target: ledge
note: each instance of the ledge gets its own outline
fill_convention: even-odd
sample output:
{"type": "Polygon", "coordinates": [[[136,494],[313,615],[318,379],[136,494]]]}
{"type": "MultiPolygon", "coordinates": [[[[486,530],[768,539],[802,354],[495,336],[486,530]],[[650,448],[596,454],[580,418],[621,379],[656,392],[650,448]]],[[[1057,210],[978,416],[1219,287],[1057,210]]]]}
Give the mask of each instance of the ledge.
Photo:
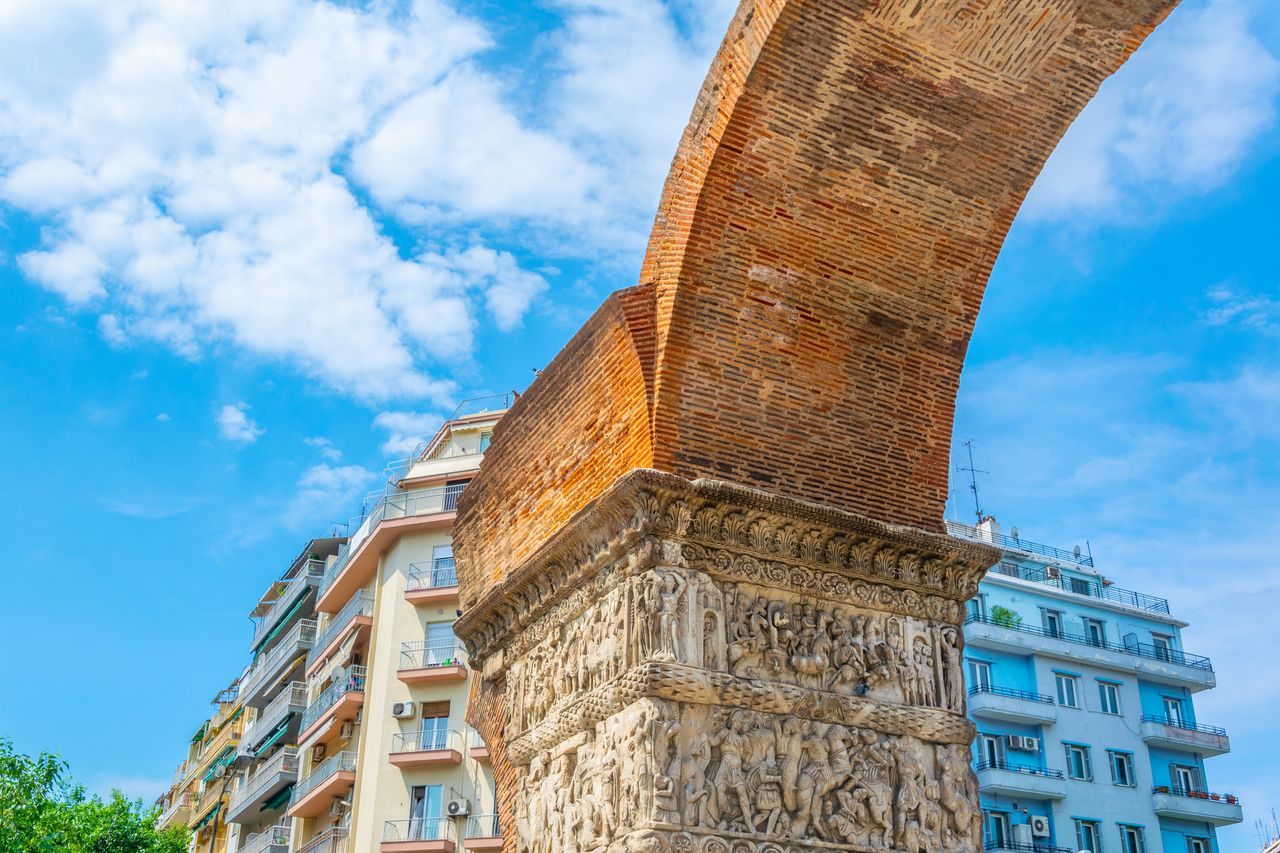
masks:
{"type": "Polygon", "coordinates": [[[462,761],[461,753],[453,749],[441,749],[439,750],[422,750],[407,752],[391,752],[388,759],[392,765],[403,768],[418,768],[460,765],[462,761]]]}
{"type": "Polygon", "coordinates": [[[404,596],[409,603],[418,606],[454,601],[458,598],[459,590],[457,584],[452,586],[424,588],[420,589],[406,590],[404,596]]]}
{"type": "Polygon", "coordinates": [[[459,665],[407,669],[397,671],[397,678],[404,683],[410,685],[449,682],[458,682],[467,680],[469,671],[467,667],[459,665]]]}
{"type": "Polygon", "coordinates": [[[332,797],[344,794],[354,786],[357,774],[353,771],[339,770],[319,784],[300,799],[290,805],[287,811],[288,816],[292,818],[297,817],[309,818],[318,816],[330,808],[332,797]]]}
{"type": "Polygon", "coordinates": [[[424,840],[389,842],[385,841],[380,844],[380,853],[452,853],[457,849],[455,844],[452,840],[438,839],[424,840]]]}

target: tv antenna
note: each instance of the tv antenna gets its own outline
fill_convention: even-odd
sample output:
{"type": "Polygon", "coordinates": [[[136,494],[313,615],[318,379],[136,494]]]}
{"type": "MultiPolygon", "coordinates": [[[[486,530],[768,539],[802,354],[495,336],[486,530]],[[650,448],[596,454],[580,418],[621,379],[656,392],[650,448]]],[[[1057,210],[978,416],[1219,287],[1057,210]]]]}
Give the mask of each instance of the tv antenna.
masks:
{"type": "Polygon", "coordinates": [[[973,446],[975,442],[970,438],[961,444],[967,449],[968,457],[968,467],[958,467],[956,471],[968,473],[969,477],[969,488],[973,496],[976,521],[980,524],[984,519],[984,515],[981,509],[977,479],[977,474],[985,474],[991,472],[974,468],[973,446]]]}

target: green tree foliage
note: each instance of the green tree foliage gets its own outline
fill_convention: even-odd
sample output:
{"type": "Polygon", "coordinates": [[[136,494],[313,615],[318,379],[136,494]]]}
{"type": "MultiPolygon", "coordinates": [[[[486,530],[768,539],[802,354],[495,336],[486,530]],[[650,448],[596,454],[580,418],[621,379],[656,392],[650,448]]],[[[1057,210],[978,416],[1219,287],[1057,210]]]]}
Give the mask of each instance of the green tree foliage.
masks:
{"type": "Polygon", "coordinates": [[[17,753],[10,741],[0,738],[0,853],[185,853],[189,836],[185,829],[177,828],[161,831],[156,828],[157,808],[146,809],[141,800],[130,800],[118,791],[113,791],[109,800],[88,796],[83,788],[68,777],[66,763],[48,752],[33,758],[17,753]]]}
{"type": "Polygon", "coordinates": [[[1005,627],[1014,628],[1020,627],[1023,621],[1021,615],[1012,609],[997,605],[991,609],[991,622],[1005,627]]]}

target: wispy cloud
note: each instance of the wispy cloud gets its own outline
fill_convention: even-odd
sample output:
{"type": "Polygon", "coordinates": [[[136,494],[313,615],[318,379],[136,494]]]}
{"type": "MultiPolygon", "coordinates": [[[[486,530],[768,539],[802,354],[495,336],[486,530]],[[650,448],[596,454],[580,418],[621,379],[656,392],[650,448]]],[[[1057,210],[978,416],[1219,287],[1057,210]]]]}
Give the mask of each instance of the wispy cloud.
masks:
{"type": "Polygon", "coordinates": [[[196,506],[195,502],[183,500],[171,501],[144,501],[98,497],[98,503],[110,512],[134,518],[153,520],[167,519],[188,512],[196,506]]]}
{"type": "Polygon", "coordinates": [[[332,461],[339,461],[342,457],[342,451],[335,447],[327,437],[319,436],[304,437],[304,443],[309,446],[317,449],[323,457],[332,461]]]}
{"type": "Polygon", "coordinates": [[[220,436],[224,439],[242,445],[247,445],[256,442],[266,430],[250,418],[247,413],[247,404],[239,402],[222,406],[216,414],[216,420],[220,436]]]}
{"type": "Polygon", "coordinates": [[[384,454],[392,456],[403,456],[413,450],[419,443],[439,429],[444,419],[441,415],[430,413],[406,411],[387,411],[377,415],[374,420],[374,426],[387,432],[388,436],[380,448],[384,454]]]}
{"type": "Polygon", "coordinates": [[[1269,332],[1280,332],[1280,300],[1267,295],[1242,292],[1232,285],[1222,284],[1210,289],[1207,295],[1212,306],[1204,313],[1204,321],[1213,326],[1237,325],[1247,329],[1269,332]]]}
{"type": "Polygon", "coordinates": [[[316,531],[331,523],[343,521],[359,506],[359,499],[376,478],[374,472],[356,465],[340,466],[321,464],[306,469],[298,479],[293,495],[283,513],[284,525],[294,531],[316,531]]]}

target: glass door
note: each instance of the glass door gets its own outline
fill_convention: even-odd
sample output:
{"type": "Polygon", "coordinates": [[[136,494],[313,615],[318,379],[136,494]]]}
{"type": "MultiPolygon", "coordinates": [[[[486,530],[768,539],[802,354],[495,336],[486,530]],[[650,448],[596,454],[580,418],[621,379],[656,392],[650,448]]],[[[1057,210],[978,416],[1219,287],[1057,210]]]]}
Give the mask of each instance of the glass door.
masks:
{"type": "Polygon", "coordinates": [[[1198,768],[1191,766],[1171,765],[1170,769],[1173,786],[1182,793],[1200,791],[1199,774],[1198,768]]]}
{"type": "Polygon", "coordinates": [[[1165,696],[1163,700],[1165,718],[1169,724],[1176,726],[1184,726],[1183,705],[1181,698],[1165,696]]]}
{"type": "Polygon", "coordinates": [[[989,849],[1003,849],[1009,844],[1011,836],[1009,813],[989,811],[986,813],[987,819],[985,823],[987,837],[985,847],[989,849]]]}
{"type": "Polygon", "coordinates": [[[440,837],[443,809],[443,785],[428,785],[412,787],[408,840],[433,840],[440,837]]]}

